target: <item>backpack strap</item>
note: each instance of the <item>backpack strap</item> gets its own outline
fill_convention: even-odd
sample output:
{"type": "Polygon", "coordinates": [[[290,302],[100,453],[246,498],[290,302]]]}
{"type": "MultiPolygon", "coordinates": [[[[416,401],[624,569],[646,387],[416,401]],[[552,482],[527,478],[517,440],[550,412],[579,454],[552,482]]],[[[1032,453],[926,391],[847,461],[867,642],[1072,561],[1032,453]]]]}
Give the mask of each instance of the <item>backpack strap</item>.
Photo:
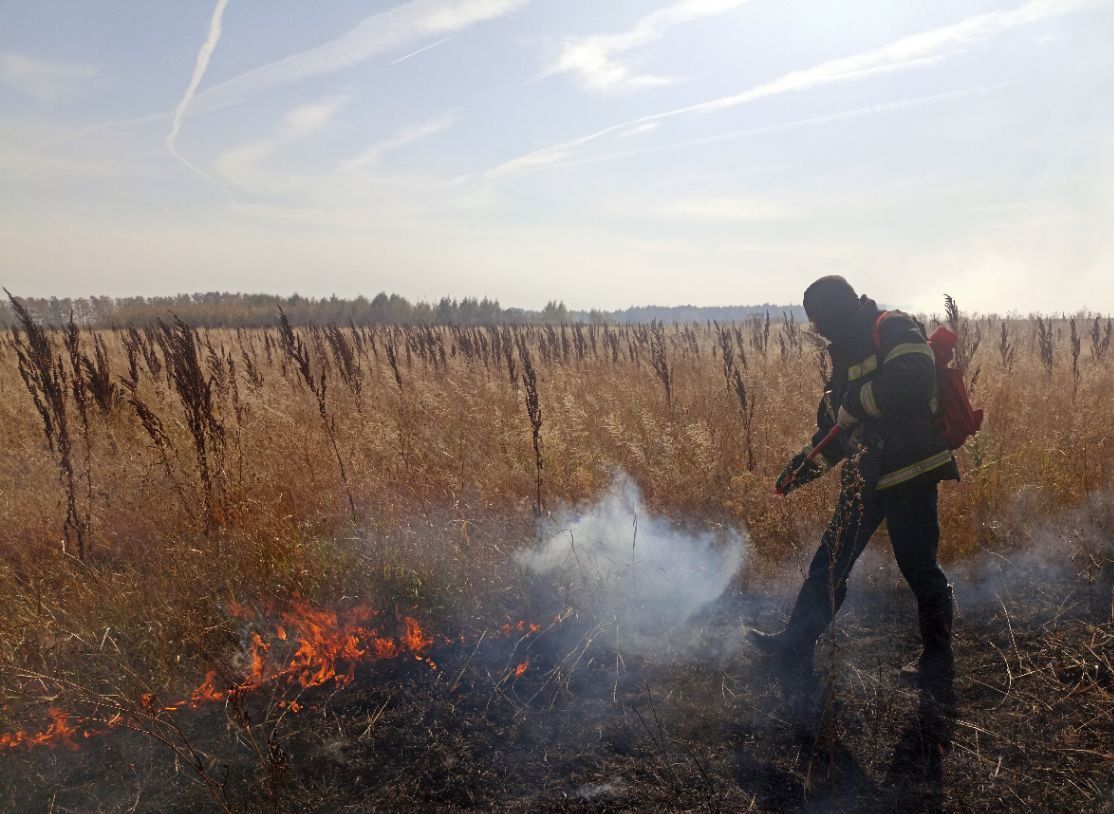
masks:
{"type": "Polygon", "coordinates": [[[881,348],[881,341],[880,332],[881,324],[885,318],[889,315],[890,311],[882,311],[878,317],[872,329],[872,339],[876,352],[880,352],[881,348]]]}

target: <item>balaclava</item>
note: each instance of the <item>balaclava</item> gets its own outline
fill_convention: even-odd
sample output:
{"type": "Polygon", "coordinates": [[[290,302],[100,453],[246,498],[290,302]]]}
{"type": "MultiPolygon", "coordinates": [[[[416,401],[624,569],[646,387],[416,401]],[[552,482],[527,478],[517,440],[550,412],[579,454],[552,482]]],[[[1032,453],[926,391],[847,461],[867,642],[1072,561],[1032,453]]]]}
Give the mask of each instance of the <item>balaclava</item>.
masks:
{"type": "Polygon", "coordinates": [[[857,311],[860,305],[860,300],[854,289],[842,276],[832,275],[819,278],[808,287],[804,293],[803,302],[807,316],[820,334],[830,340],[836,339],[845,329],[848,322],[857,311]]]}

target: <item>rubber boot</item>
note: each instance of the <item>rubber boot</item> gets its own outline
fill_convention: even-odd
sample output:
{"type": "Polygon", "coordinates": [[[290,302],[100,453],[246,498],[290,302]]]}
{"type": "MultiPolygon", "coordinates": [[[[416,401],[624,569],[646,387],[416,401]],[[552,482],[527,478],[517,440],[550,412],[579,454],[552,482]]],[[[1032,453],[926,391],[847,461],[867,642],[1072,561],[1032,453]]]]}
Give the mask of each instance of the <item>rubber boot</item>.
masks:
{"type": "Polygon", "coordinates": [[[912,686],[927,687],[944,682],[951,682],[954,677],[955,665],[951,641],[953,622],[954,604],[952,588],[948,586],[945,593],[930,601],[918,603],[918,614],[923,647],[922,654],[914,661],[902,668],[901,677],[903,682],[912,686]]]}
{"type": "MultiPolygon", "coordinates": [[[[777,666],[784,671],[798,671],[802,674],[812,674],[813,656],[815,642],[831,622],[833,608],[827,594],[827,586],[806,579],[799,593],[786,628],[776,633],[767,633],[752,629],[747,632],[748,640],[758,649],[772,658],[777,666]]],[[[837,591],[836,604],[837,609],[846,592],[845,588],[837,591]]]]}

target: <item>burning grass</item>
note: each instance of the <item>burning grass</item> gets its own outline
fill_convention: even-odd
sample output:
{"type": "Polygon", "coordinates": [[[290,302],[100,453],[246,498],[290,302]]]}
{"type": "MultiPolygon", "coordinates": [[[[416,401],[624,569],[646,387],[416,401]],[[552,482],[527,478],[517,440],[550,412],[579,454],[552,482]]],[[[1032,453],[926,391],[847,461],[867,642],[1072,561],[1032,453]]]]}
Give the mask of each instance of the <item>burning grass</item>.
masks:
{"type": "Polygon", "coordinates": [[[0,631],[0,806],[16,810],[284,811],[382,808],[815,810],[972,809],[1082,810],[1109,804],[1112,727],[1109,467],[1107,457],[1112,362],[1097,329],[1089,356],[1067,322],[968,319],[964,355],[988,424],[962,455],[966,481],[943,487],[944,556],[961,599],[957,701],[929,704],[893,684],[893,668],[914,651],[912,611],[895,574],[866,565],[849,612],[828,640],[827,691],[801,701],[740,646],[740,624],[774,625],[831,505],[831,482],[777,502],[768,484],[811,427],[822,367],[796,325],[361,328],[204,331],[177,322],[160,330],[21,334],[0,356],[0,419],[9,429],[9,455],[0,456],[0,612],[8,622],[0,631]],[[640,497],[606,512],[616,472],[626,472],[640,497]],[[547,550],[556,523],[569,537],[547,550]],[[1029,563],[998,579],[1002,563],[1029,563]]]}
{"type": "MultiPolygon", "coordinates": [[[[848,614],[823,646],[827,688],[804,694],[746,653],[726,653],[716,646],[740,622],[771,622],[773,604],[740,592],[717,602],[690,631],[707,643],[705,658],[672,659],[624,653],[612,620],[572,613],[545,624],[511,623],[467,636],[417,635],[423,660],[365,653],[349,663],[343,656],[324,682],[293,661],[253,687],[222,695],[211,680],[198,689],[208,696],[150,713],[156,720],[171,720],[217,786],[213,810],[510,809],[610,810],[637,806],[654,810],[948,810],[1015,811],[1023,801],[1030,810],[1097,810],[1109,792],[1114,703],[1113,624],[1094,624],[1095,613],[1109,609],[1110,589],[1057,580],[1033,603],[1002,592],[1000,607],[972,598],[960,617],[957,658],[964,667],[952,698],[929,699],[896,685],[896,666],[912,647],[910,628],[892,620],[912,613],[905,593],[861,584],[848,614]]],[[[0,787],[12,808],[36,808],[54,800],[59,810],[87,810],[91,800],[102,810],[204,809],[203,790],[142,727],[128,723],[86,737],[72,731],[80,750],[15,748],[6,756],[0,787]],[[129,774],[122,756],[147,761],[142,775],[129,774]],[[50,780],[41,787],[22,782],[31,774],[50,780]]],[[[279,644],[283,613],[271,617],[272,644],[279,644]]],[[[292,627],[285,643],[299,644],[292,627]]]]}

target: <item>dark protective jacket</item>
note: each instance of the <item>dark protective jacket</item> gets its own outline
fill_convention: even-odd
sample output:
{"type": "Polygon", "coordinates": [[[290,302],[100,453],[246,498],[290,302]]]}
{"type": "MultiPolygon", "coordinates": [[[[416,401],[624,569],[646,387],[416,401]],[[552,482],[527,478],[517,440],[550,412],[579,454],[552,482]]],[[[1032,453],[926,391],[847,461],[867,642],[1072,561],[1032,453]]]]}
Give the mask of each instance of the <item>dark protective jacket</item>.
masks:
{"type": "Polygon", "coordinates": [[[865,491],[884,490],[903,485],[960,478],[955,458],[933,423],[937,397],[935,358],[918,321],[899,311],[888,311],[884,317],[872,299],[862,296],[858,310],[829,346],[833,373],[817,413],[817,430],[806,452],[822,440],[834,424],[840,405],[862,421],[849,438],[842,438],[824,450],[816,460],[828,468],[862,447],[857,467],[865,491]]]}

